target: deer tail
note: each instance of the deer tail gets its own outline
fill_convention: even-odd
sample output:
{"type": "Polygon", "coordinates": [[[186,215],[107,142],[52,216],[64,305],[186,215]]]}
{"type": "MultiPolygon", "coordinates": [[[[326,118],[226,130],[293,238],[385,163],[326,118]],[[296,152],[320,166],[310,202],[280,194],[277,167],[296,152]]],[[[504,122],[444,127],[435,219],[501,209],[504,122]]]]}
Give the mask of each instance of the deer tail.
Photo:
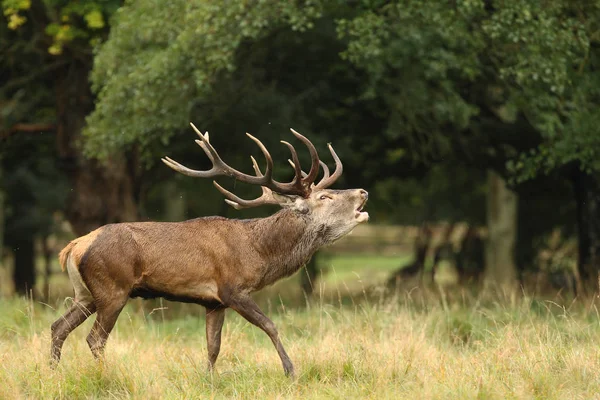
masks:
{"type": "Polygon", "coordinates": [[[67,260],[70,253],[72,249],[77,243],[78,239],[74,239],[76,240],[73,240],[66,246],[63,249],[59,254],[59,260],[61,267],[62,270],[65,271],[67,260]]]}

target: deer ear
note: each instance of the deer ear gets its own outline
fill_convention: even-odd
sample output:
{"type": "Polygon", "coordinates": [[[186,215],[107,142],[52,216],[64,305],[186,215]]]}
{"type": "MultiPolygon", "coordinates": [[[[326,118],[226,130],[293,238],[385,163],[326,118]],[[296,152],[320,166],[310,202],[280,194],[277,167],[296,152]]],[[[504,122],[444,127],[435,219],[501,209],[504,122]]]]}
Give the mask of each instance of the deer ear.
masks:
{"type": "Polygon", "coordinates": [[[304,214],[308,213],[309,210],[307,205],[304,200],[301,196],[280,194],[275,192],[272,193],[273,198],[277,201],[282,208],[287,208],[296,210],[304,214]]]}

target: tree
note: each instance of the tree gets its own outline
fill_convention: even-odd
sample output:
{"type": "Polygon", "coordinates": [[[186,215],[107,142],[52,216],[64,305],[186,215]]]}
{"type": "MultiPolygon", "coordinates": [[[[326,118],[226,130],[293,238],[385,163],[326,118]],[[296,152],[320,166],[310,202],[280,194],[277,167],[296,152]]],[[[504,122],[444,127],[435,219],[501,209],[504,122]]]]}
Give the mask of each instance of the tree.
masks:
{"type": "Polygon", "coordinates": [[[431,160],[458,153],[469,142],[467,156],[491,157],[485,164],[506,176],[510,174],[519,182],[532,178],[540,173],[558,170],[575,177],[573,181],[579,210],[580,274],[596,286],[600,262],[597,256],[599,230],[585,221],[597,220],[596,207],[585,207],[583,199],[594,198],[598,193],[589,174],[598,170],[598,111],[598,25],[600,8],[598,1],[574,2],[557,0],[543,3],[525,3],[517,1],[463,1],[450,6],[442,2],[369,2],[359,15],[340,21],[340,33],[349,40],[346,57],[369,72],[372,83],[370,94],[383,95],[393,113],[388,128],[388,135],[407,135],[417,152],[431,160]],[[530,127],[494,138],[484,127],[508,125],[523,119],[530,127]],[[471,144],[478,143],[480,148],[474,152],[471,144]]]}
{"type": "Polygon", "coordinates": [[[517,215],[518,199],[515,193],[508,188],[505,181],[498,174],[490,172],[488,181],[489,185],[488,204],[487,208],[488,214],[488,240],[486,252],[486,268],[491,281],[501,287],[508,288],[516,282],[515,270],[515,245],[517,234],[517,215]]]}
{"type": "Polygon", "coordinates": [[[54,146],[54,138],[50,133],[33,136],[17,136],[5,143],[5,153],[1,160],[0,169],[11,171],[2,181],[2,186],[6,193],[6,229],[8,233],[4,241],[14,255],[13,279],[16,291],[21,294],[27,294],[34,288],[36,281],[36,259],[35,245],[38,240],[44,240],[53,232],[55,211],[63,209],[68,190],[68,185],[63,175],[58,171],[54,146]]]}
{"type": "MultiPolygon", "coordinates": [[[[135,154],[125,154],[119,151],[113,152],[109,162],[102,164],[84,157],[79,143],[86,116],[93,108],[93,97],[88,79],[93,59],[93,49],[108,32],[108,20],[122,1],[3,0],[1,4],[4,19],[0,25],[0,150],[5,155],[20,154],[28,157],[10,157],[10,162],[3,160],[4,175],[2,186],[8,187],[14,177],[31,172],[57,171],[56,184],[47,187],[52,193],[61,189],[68,197],[66,202],[54,202],[54,206],[64,212],[76,234],[84,234],[105,223],[136,219],[136,197],[138,190],[136,186],[137,168],[135,154]],[[52,135],[51,155],[47,153],[48,141],[28,140],[40,135],[52,135]],[[39,169],[30,161],[37,159],[51,163],[39,169]],[[67,176],[70,188],[62,186],[60,176],[67,176]]],[[[5,238],[16,250],[15,284],[18,290],[30,288],[35,279],[33,242],[37,236],[47,234],[47,224],[29,216],[44,209],[50,217],[55,209],[46,208],[50,205],[39,193],[41,182],[30,176],[32,185],[17,185],[9,193],[7,204],[14,211],[7,219],[7,229],[11,234],[5,238]],[[13,230],[17,225],[23,228],[17,236],[13,230]]]]}
{"type": "Polygon", "coordinates": [[[116,13],[111,34],[98,52],[92,76],[98,100],[85,132],[87,153],[103,159],[118,149],[138,149],[144,162],[151,163],[159,147],[183,130],[189,120],[200,116],[202,123],[220,132],[214,139],[234,154],[239,147],[237,140],[222,133],[250,130],[271,145],[291,120],[317,135],[325,131],[348,162],[347,178],[370,183],[384,171],[400,176],[423,175],[436,163],[462,163],[472,168],[491,169],[506,177],[531,178],[544,171],[533,167],[535,156],[553,149],[556,162],[548,167],[562,174],[588,171],[595,154],[585,158],[578,149],[593,139],[595,88],[594,67],[597,36],[597,1],[575,3],[564,0],[527,4],[514,0],[500,2],[473,0],[453,3],[413,1],[325,2],[320,1],[204,2],[156,2],[143,0],[127,4],[116,13]],[[588,135],[578,135],[577,146],[567,146],[566,134],[584,123],[589,125],[588,135]]]}
{"type": "Polygon", "coordinates": [[[206,112],[206,104],[232,100],[219,97],[219,92],[213,90],[220,77],[236,68],[236,52],[269,33],[286,26],[296,30],[304,30],[313,26],[311,21],[321,12],[311,1],[299,2],[282,2],[276,1],[250,2],[237,1],[225,3],[219,1],[191,2],[178,0],[169,2],[140,1],[123,6],[115,16],[113,30],[96,57],[92,79],[98,98],[96,108],[88,120],[86,147],[91,155],[104,159],[115,148],[131,148],[135,143],[146,149],[157,139],[164,141],[186,126],[192,113],[214,114],[206,112]]]}
{"type": "Polygon", "coordinates": [[[33,1],[3,0],[2,5],[6,21],[2,26],[0,69],[3,77],[0,101],[3,110],[1,123],[3,140],[9,140],[11,136],[50,132],[54,133],[56,150],[62,171],[68,176],[72,186],[66,209],[66,215],[76,233],[83,234],[104,223],[136,218],[135,195],[135,156],[114,152],[109,163],[101,165],[84,157],[79,146],[80,135],[85,123],[85,117],[93,108],[93,98],[88,81],[93,59],[93,48],[108,31],[107,19],[120,6],[121,1],[33,1]]]}
{"type": "MultiPolygon", "coordinates": [[[[160,4],[142,1],[126,5],[116,16],[110,36],[98,53],[92,78],[98,97],[97,107],[88,119],[85,145],[90,155],[102,158],[116,149],[138,148],[144,161],[150,166],[164,154],[164,144],[177,134],[191,135],[188,125],[190,119],[201,127],[210,127],[215,145],[233,155],[232,164],[250,166],[249,159],[234,159],[247,145],[242,133],[248,131],[262,139],[277,160],[289,158],[288,149],[277,142],[291,126],[302,132],[310,132],[310,137],[320,149],[325,150],[325,140],[334,137],[335,150],[343,157],[346,167],[345,178],[362,176],[354,170],[365,164],[352,159],[368,159],[374,150],[372,146],[359,153],[352,149],[360,144],[344,132],[358,127],[373,128],[374,105],[359,101],[356,88],[361,79],[354,68],[339,58],[338,52],[342,50],[332,19],[314,20],[321,12],[309,2],[232,2],[226,5],[221,2],[175,2],[160,4]],[[124,98],[133,99],[117,107],[114,102],[124,98]],[[145,32],[141,38],[137,32],[145,32]]],[[[172,151],[181,151],[183,159],[201,160],[206,166],[207,161],[183,139],[171,146],[172,151]]],[[[292,169],[285,165],[274,172],[283,180],[293,173],[292,169]]],[[[250,216],[265,211],[249,210],[243,213],[250,216]]],[[[328,154],[323,152],[324,161],[331,162],[328,154]]],[[[235,188],[243,195],[246,188],[235,188]]],[[[302,152],[301,161],[308,155],[302,152]]]]}

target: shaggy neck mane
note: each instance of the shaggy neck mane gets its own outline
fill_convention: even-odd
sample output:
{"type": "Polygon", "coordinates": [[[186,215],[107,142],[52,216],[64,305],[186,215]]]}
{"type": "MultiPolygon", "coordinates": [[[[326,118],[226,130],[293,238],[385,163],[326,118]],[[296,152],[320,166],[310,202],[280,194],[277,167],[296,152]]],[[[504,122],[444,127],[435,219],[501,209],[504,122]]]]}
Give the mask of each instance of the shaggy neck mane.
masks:
{"type": "Polygon", "coordinates": [[[255,240],[254,245],[256,249],[270,263],[265,265],[266,269],[263,281],[266,286],[279,279],[290,275],[306,264],[317,249],[327,243],[326,230],[323,225],[314,223],[309,215],[305,215],[295,211],[284,209],[269,217],[252,221],[252,233],[255,240]]]}

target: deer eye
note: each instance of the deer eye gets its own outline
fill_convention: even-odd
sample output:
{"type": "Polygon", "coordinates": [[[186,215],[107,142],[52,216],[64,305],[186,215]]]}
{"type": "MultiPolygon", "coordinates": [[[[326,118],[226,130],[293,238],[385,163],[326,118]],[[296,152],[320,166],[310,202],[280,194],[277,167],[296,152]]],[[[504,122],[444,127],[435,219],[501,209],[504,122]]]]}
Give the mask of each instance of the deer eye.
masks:
{"type": "Polygon", "coordinates": [[[321,200],[330,199],[331,199],[331,197],[326,195],[321,195],[319,199],[321,200]]]}

